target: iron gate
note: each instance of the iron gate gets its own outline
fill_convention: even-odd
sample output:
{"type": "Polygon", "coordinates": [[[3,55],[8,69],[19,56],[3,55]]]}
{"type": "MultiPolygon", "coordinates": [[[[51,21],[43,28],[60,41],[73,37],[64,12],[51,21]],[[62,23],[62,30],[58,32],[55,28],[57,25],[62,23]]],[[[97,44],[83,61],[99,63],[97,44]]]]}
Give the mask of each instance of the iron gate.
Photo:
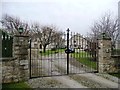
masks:
{"type": "Polygon", "coordinates": [[[39,77],[51,76],[64,75],[73,74],[82,73],[93,72],[97,72],[98,70],[98,58],[97,60],[98,54],[98,48],[97,50],[98,45],[97,42],[95,42],[88,38],[85,38],[81,35],[77,33],[70,33],[68,28],[67,33],[68,34],[64,33],[62,37],[62,38],[64,42],[57,44],[57,47],[56,44],[54,42],[50,44],[47,46],[45,51],[44,52],[43,47],[41,44],[38,40],[37,38],[32,40],[30,40],[30,47],[29,51],[30,59],[30,78],[39,77]]]}

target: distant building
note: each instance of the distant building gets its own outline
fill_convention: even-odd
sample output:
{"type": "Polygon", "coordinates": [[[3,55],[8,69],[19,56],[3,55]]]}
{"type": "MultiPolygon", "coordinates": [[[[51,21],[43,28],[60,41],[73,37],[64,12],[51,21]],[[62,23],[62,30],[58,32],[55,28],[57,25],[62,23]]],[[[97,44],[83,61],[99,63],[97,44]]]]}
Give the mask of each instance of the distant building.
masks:
{"type": "Polygon", "coordinates": [[[87,48],[87,43],[88,43],[86,39],[87,38],[82,38],[84,37],[79,34],[75,34],[77,35],[73,35],[70,39],[69,42],[70,48],[76,48],[83,49],[83,50],[87,48]]]}

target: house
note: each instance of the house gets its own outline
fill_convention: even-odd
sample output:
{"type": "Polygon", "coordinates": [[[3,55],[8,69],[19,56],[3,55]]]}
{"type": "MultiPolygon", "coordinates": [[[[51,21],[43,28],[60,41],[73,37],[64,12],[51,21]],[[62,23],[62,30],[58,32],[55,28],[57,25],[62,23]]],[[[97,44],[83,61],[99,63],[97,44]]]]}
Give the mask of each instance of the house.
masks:
{"type": "Polygon", "coordinates": [[[83,50],[87,48],[88,44],[88,43],[87,39],[82,36],[83,35],[77,34],[72,36],[71,37],[69,41],[69,44],[70,48],[77,48],[83,50]]]}

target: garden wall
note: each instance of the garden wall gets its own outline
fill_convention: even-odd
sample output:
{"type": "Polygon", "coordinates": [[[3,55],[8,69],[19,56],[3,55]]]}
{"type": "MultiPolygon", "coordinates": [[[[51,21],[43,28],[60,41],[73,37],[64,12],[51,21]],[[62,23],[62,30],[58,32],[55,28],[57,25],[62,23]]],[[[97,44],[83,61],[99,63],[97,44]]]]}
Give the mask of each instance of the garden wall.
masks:
{"type": "Polygon", "coordinates": [[[2,82],[4,83],[17,82],[18,82],[20,78],[19,75],[20,77],[19,67],[19,63],[17,59],[18,58],[2,58],[2,82]]]}

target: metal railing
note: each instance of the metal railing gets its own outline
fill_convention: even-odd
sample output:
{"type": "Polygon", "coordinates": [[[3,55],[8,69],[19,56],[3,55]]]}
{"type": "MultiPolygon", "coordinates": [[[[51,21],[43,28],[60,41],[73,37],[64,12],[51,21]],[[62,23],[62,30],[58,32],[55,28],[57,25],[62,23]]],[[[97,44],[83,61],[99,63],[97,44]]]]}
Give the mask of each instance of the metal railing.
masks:
{"type": "Polygon", "coordinates": [[[13,43],[13,37],[11,36],[7,33],[2,31],[2,57],[12,57],[12,53],[13,43]]]}
{"type": "MultiPolygon", "coordinates": [[[[35,43],[38,41],[30,40],[30,47],[29,51],[30,55],[30,78],[39,77],[63,75],[73,74],[82,73],[93,72],[97,72],[98,70],[98,46],[97,42],[93,42],[92,40],[88,39],[77,33],[73,33],[69,31],[69,28],[66,33],[63,34],[63,36],[61,36],[63,40],[61,40],[57,45],[54,41],[51,43],[46,47],[46,51],[44,53],[44,48],[41,42],[35,43]],[[62,43],[63,45],[60,44],[62,43]],[[57,47],[55,46],[58,45],[57,47]],[[63,41],[65,42],[62,42],[63,41]]],[[[57,38],[57,43],[59,39],[60,41],[59,37],[54,37],[57,38]]]]}

